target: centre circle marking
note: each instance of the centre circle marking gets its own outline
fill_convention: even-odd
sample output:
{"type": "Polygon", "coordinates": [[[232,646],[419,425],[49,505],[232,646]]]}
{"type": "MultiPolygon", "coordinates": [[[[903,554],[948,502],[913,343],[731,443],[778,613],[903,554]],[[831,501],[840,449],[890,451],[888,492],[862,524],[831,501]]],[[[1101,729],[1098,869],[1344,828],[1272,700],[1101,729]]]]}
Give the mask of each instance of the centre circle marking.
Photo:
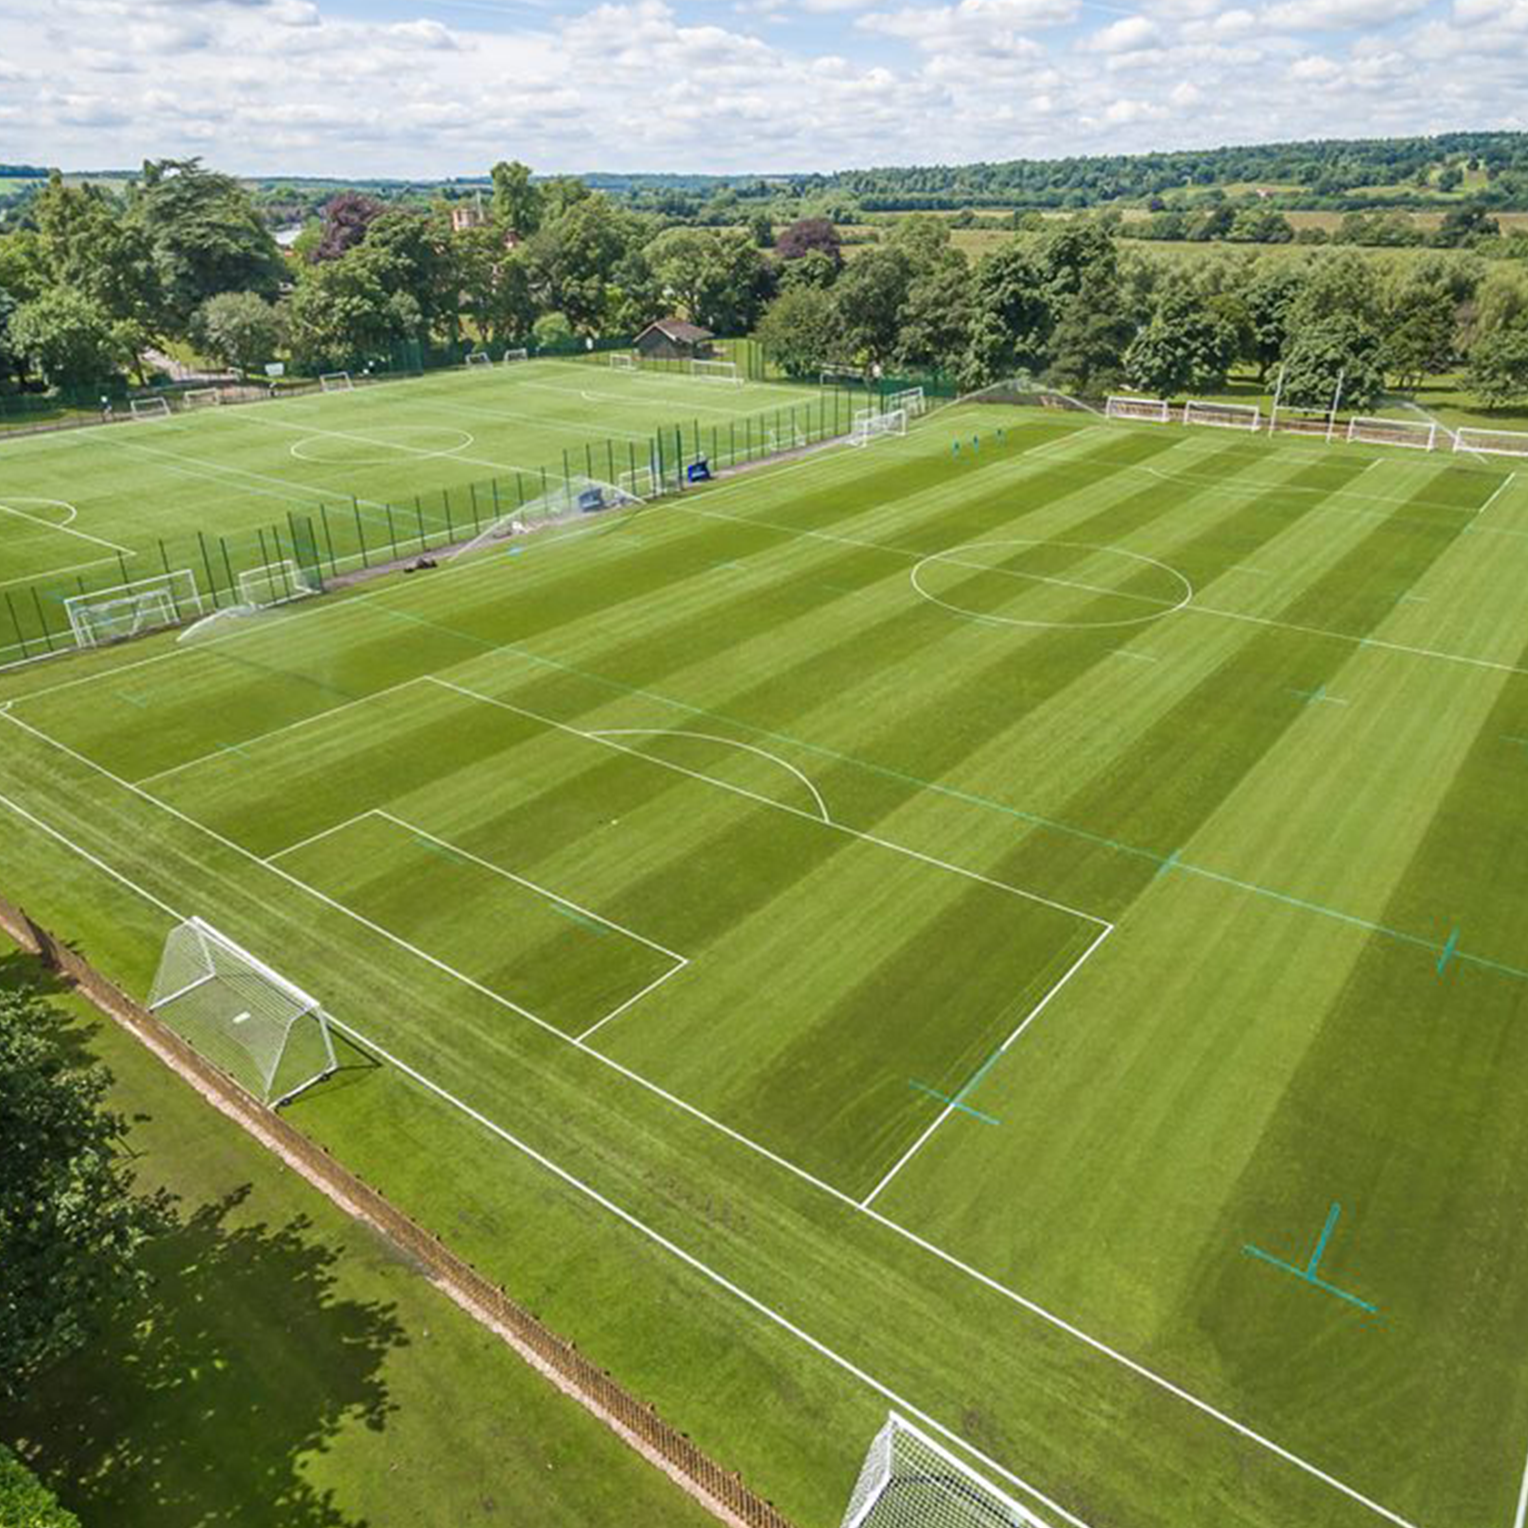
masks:
{"type": "Polygon", "coordinates": [[[289,449],[294,458],[320,465],[341,466],[390,465],[407,460],[425,460],[453,455],[473,445],[476,437],[466,431],[451,427],[424,425],[383,426],[371,435],[324,433],[315,434],[294,442],[289,449]],[[351,453],[366,448],[386,454],[364,456],[351,453]],[[396,442],[377,437],[384,431],[402,437],[396,442]]]}
{"type": "Polygon", "coordinates": [[[77,518],[78,510],[72,502],[38,496],[9,494],[0,497],[0,509],[8,508],[28,518],[57,527],[67,526],[77,518]],[[24,506],[47,506],[68,511],[64,517],[56,521],[27,513],[24,506]]]}
{"type": "MultiPolygon", "coordinates": [[[[978,620],[1020,627],[1058,629],[1097,629],[1148,624],[1184,609],[1192,601],[1194,590],[1187,577],[1169,565],[1151,557],[1118,548],[1094,544],[1014,538],[962,544],[922,558],[909,573],[912,586],[921,597],[952,612],[978,620]],[[1129,619],[1070,621],[1027,619],[966,609],[929,591],[919,580],[923,570],[930,564],[943,563],[970,571],[1031,578],[1036,582],[1066,584],[1067,580],[1037,575],[1012,574],[1011,570],[955,561],[959,554],[983,548],[1024,547],[1058,547],[1113,555],[1160,570],[1178,583],[1184,592],[1175,605],[1164,601],[1160,609],[1129,619]]],[[[1086,592],[1094,592],[1125,599],[1141,598],[1124,593],[1089,588],[1086,592]]]]}

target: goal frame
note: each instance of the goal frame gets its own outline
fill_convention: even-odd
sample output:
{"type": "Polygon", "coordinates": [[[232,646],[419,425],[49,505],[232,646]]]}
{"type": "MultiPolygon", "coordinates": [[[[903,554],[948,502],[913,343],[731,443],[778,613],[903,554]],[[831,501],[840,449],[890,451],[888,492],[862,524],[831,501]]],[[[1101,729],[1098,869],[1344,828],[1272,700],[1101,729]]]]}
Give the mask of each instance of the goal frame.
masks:
{"type": "Polygon", "coordinates": [[[93,648],[176,626],[206,613],[193,570],[182,568],[63,599],[63,608],[76,644],[81,649],[93,648]],[[109,630],[105,621],[98,624],[92,613],[122,612],[121,624],[113,619],[109,630]]]}
{"type": "Polygon", "coordinates": [[[860,368],[829,366],[822,369],[819,374],[819,387],[831,388],[853,387],[868,388],[872,379],[868,371],[860,368]]]}
{"type": "Polygon", "coordinates": [[[1171,408],[1169,400],[1129,395],[1108,395],[1105,404],[1105,417],[1110,419],[1154,423],[1169,423],[1171,419],[1171,408]]]}
{"type": "Polygon", "coordinates": [[[737,363],[731,360],[702,358],[697,357],[689,360],[689,374],[693,377],[703,380],[738,386],[744,385],[745,380],[737,363]]]}
{"type": "Polygon", "coordinates": [[[326,393],[354,390],[354,383],[351,373],[347,370],[321,374],[319,378],[321,390],[326,393]]]}
{"type": "Polygon", "coordinates": [[[1472,427],[1459,427],[1454,432],[1454,451],[1476,454],[1497,455],[1528,458],[1528,433],[1472,427]]]}
{"type": "Polygon", "coordinates": [[[637,371],[640,365],[639,358],[627,352],[612,352],[608,359],[608,364],[611,369],[627,371],[637,371]]]}
{"type": "Polygon", "coordinates": [[[887,410],[861,409],[856,411],[852,427],[848,437],[848,444],[854,447],[865,447],[872,441],[890,436],[906,437],[909,426],[908,415],[904,409],[887,410]]]}
{"type": "Polygon", "coordinates": [[[530,357],[528,349],[521,347],[506,349],[503,354],[501,364],[505,366],[528,361],[530,357]]]}
{"type": "MultiPolygon", "coordinates": [[[[841,1523],[841,1528],[1029,1528],[1053,1528],[1050,1522],[1016,1500],[1010,1491],[994,1483],[913,1422],[893,1411],[871,1442],[841,1523]],[[905,1483],[915,1498],[900,1510],[894,1498],[898,1482],[905,1483]]],[[[1056,1505],[1037,1493],[1037,1499],[1059,1513],[1056,1505]]]]}
{"type": "Polygon", "coordinates": [[[1262,411],[1259,405],[1211,402],[1191,399],[1184,402],[1183,423],[1187,426],[1204,426],[1234,429],[1255,433],[1262,427],[1262,411]]]}
{"type": "Polygon", "coordinates": [[[179,1034],[174,1024],[163,1017],[164,1011],[212,982],[225,979],[204,952],[209,945],[245,969],[250,976],[272,990],[292,1010],[284,1020],[272,1020],[284,1025],[280,1045],[268,1067],[262,1067],[254,1053],[243,1046],[261,1077],[262,1087],[257,1091],[182,1035],[189,1045],[243,1089],[274,1110],[334,1073],[338,1069],[328,1016],[318,1000],[255,955],[199,917],[193,916],[174,926],[166,937],[147,1005],[150,1012],[179,1034]],[[314,1072],[276,1094],[276,1084],[295,1028],[307,1018],[315,1022],[321,1042],[324,1063],[314,1072]],[[160,990],[172,968],[171,957],[173,943],[189,934],[200,942],[207,969],[190,981],[180,981],[165,993],[160,990]]]}
{"type": "Polygon", "coordinates": [[[134,421],[142,421],[171,418],[173,412],[168,398],[163,396],[129,399],[129,407],[130,415],[134,421]]]}
{"type": "Polygon", "coordinates": [[[492,355],[485,350],[477,350],[468,353],[464,358],[464,367],[472,368],[493,367],[492,355]]]}
{"type": "Polygon", "coordinates": [[[891,392],[883,400],[884,406],[888,411],[903,410],[908,414],[909,419],[923,415],[928,409],[927,395],[923,386],[918,385],[891,392]]]}
{"type": "Polygon", "coordinates": [[[1439,427],[1436,421],[1397,420],[1372,417],[1357,416],[1349,420],[1346,435],[1346,442],[1385,445],[1428,451],[1436,449],[1439,427]]]}
{"type": "Polygon", "coordinates": [[[188,390],[181,394],[181,403],[188,409],[198,409],[204,406],[221,406],[224,402],[221,387],[207,387],[188,390]]]}
{"type": "Polygon", "coordinates": [[[315,594],[323,592],[322,580],[315,570],[306,568],[289,557],[243,570],[236,577],[236,591],[239,604],[258,610],[267,609],[315,594]],[[260,587],[264,584],[263,596],[260,587]]]}

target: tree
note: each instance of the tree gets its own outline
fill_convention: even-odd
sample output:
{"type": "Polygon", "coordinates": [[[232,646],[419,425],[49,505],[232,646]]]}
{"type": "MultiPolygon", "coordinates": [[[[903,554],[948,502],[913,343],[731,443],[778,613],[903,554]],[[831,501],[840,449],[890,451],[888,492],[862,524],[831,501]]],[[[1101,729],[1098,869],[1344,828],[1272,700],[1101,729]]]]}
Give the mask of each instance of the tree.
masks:
{"type": "Polygon", "coordinates": [[[841,262],[835,262],[831,256],[822,250],[810,250],[805,254],[782,264],[778,268],[778,286],[781,291],[802,287],[825,289],[831,286],[837,278],[842,268],[841,262]]]}
{"type": "Polygon", "coordinates": [[[390,352],[397,343],[420,339],[418,303],[407,293],[389,291],[380,278],[374,263],[361,258],[364,245],[342,259],[307,267],[283,308],[289,345],[298,366],[309,371],[348,367],[390,352]]]}
{"type": "Polygon", "coordinates": [[[762,209],[751,213],[747,222],[749,237],[758,249],[771,249],[775,242],[772,220],[768,212],[762,209]]]}
{"type": "Polygon", "coordinates": [[[279,312],[258,293],[220,293],[209,299],[197,310],[192,327],[194,341],[204,353],[241,373],[250,373],[274,358],[283,336],[279,312]]]}
{"type": "Polygon", "coordinates": [[[1176,288],[1163,297],[1150,324],[1136,334],[1124,354],[1124,373],[1132,386],[1159,398],[1189,392],[1219,392],[1224,386],[1235,353],[1236,335],[1229,323],[1189,292],[1176,288]]]}
{"type": "Polygon", "coordinates": [[[565,314],[558,312],[550,312],[543,315],[535,321],[532,332],[535,344],[542,349],[566,351],[572,347],[576,339],[574,327],[565,314]]]}
{"type": "Polygon", "coordinates": [[[631,248],[639,243],[643,227],[640,219],[619,209],[604,195],[587,193],[587,189],[561,212],[545,221],[539,231],[526,242],[524,252],[538,302],[547,312],[561,312],[579,332],[591,332],[599,327],[608,306],[607,288],[631,248]]]}
{"type": "Polygon", "coordinates": [[[1269,369],[1283,353],[1288,340],[1291,319],[1306,282],[1304,271],[1287,260],[1259,262],[1244,290],[1243,296],[1248,322],[1247,335],[1251,341],[1244,357],[1257,365],[1259,381],[1265,378],[1269,369]]]}
{"type": "Polygon", "coordinates": [[[1445,214],[1431,241],[1437,247],[1457,248],[1471,245],[1483,238],[1499,236],[1500,226],[1496,219],[1488,215],[1482,206],[1471,204],[1454,209],[1445,214]]]}
{"type": "Polygon", "coordinates": [[[152,313],[155,303],[155,280],[150,250],[140,231],[129,225],[115,201],[97,185],[66,186],[56,171],[32,207],[38,235],[38,254],[46,269],[48,285],[68,286],[99,303],[111,319],[143,320],[152,313]]]}
{"type": "Polygon", "coordinates": [[[971,338],[961,369],[962,385],[977,387],[1043,364],[1055,315],[1045,276],[1038,261],[1017,239],[986,256],[976,267],[972,277],[971,338]]]}
{"type": "Polygon", "coordinates": [[[1101,273],[1112,280],[1118,270],[1118,253],[1115,241],[1110,231],[1094,222],[1078,219],[1063,224],[1041,241],[1038,253],[1040,268],[1052,299],[1056,303],[1079,292],[1091,274],[1101,273]]]}
{"type": "Polygon", "coordinates": [[[338,259],[365,239],[370,224],[386,210],[383,203],[374,198],[355,191],[344,191],[324,205],[321,228],[317,241],[309,256],[312,262],[338,259]]]}
{"type": "Polygon", "coordinates": [[[1283,400],[1293,407],[1330,408],[1341,381],[1343,404],[1357,410],[1371,407],[1384,391],[1385,379],[1382,345],[1378,332],[1362,318],[1340,314],[1307,323],[1296,329],[1283,358],[1283,400]]]}
{"type": "Polygon", "coordinates": [[[135,1198],[121,1146],[127,1131],[126,1120],[102,1106],[111,1080],[104,1068],[72,1065],[57,1038],[57,1021],[39,999],[23,993],[0,993],[0,1161],[0,1310],[0,1396],[18,1397],[42,1370],[68,1357],[90,1339],[102,1315],[145,1287],[147,1280],[137,1258],[143,1242],[166,1222],[163,1200],[135,1198]]]}
{"type": "Polygon", "coordinates": [[[693,321],[721,333],[741,333],[752,329],[761,309],[768,271],[761,253],[746,233],[736,229],[675,228],[668,229],[645,247],[644,259],[655,282],[693,321]]]}
{"type": "Polygon", "coordinates": [[[1471,392],[1487,408],[1501,408],[1528,400],[1528,326],[1496,331],[1479,342],[1472,353],[1466,381],[1471,392]]]}
{"type": "Polygon", "coordinates": [[[900,314],[912,280],[912,268],[904,252],[889,246],[869,249],[849,264],[832,289],[843,344],[848,355],[876,364],[884,364],[896,351],[900,336],[900,314]]]}
{"type": "Polygon", "coordinates": [[[0,1444],[0,1523],[6,1528],[80,1528],[79,1518],[60,1506],[55,1495],[40,1483],[8,1449],[0,1444]]]}
{"type": "Polygon", "coordinates": [[[841,267],[843,261],[840,238],[832,220],[822,217],[807,217],[792,223],[779,234],[776,241],[776,248],[779,258],[784,261],[793,261],[814,251],[822,252],[833,261],[835,268],[841,267]]]}
{"type": "Polygon", "coordinates": [[[964,258],[959,256],[941,262],[911,281],[901,310],[896,360],[903,365],[936,369],[957,369],[970,346],[973,314],[972,274],[964,258]]]}
{"type": "Polygon", "coordinates": [[[837,307],[830,292],[815,287],[799,286],[783,291],[766,309],[755,331],[755,335],[768,357],[789,376],[797,379],[814,378],[825,366],[841,359],[843,354],[837,307]]]}
{"type": "Polygon", "coordinates": [[[1123,356],[1133,337],[1133,326],[1124,309],[1116,275],[1101,261],[1085,269],[1076,292],[1064,302],[1051,339],[1047,378],[1057,388],[1080,395],[1100,395],[1113,389],[1123,377],[1123,356]]]}
{"type": "Polygon", "coordinates": [[[156,278],[154,323],[169,335],[185,335],[195,310],[209,297],[225,291],[254,291],[273,300],[287,272],[281,254],[246,190],[232,177],[206,170],[194,159],[144,162],[142,177],[129,194],[128,220],[147,242],[156,278]]]}
{"type": "Polygon", "coordinates": [[[134,326],[114,321],[100,302],[69,287],[56,286],[16,308],[9,322],[9,342],[52,386],[77,387],[107,382],[135,361],[142,334],[134,326]]]}
{"type": "Polygon", "coordinates": [[[531,169],[520,161],[500,162],[492,167],[493,196],[492,205],[495,220],[506,230],[512,231],[525,238],[536,232],[541,225],[543,210],[543,195],[533,181],[531,169]]]}
{"type": "Polygon", "coordinates": [[[486,224],[457,233],[452,240],[463,311],[485,341],[496,345],[523,344],[529,336],[537,314],[527,266],[515,251],[506,248],[503,235],[494,225],[486,224]]]}

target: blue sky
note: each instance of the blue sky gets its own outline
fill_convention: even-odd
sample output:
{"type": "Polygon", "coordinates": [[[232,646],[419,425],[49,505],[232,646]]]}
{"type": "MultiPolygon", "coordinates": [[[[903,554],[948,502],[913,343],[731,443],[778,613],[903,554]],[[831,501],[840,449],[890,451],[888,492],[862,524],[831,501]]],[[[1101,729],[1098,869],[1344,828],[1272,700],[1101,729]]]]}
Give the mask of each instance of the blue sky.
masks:
{"type": "Polygon", "coordinates": [[[498,157],[520,157],[541,171],[678,170],[728,173],[1130,151],[1310,137],[1424,133],[1464,128],[1528,128],[1528,0],[932,0],[172,0],[5,0],[0,9],[0,158],[87,167],[130,166],[145,156],[196,154],[235,172],[424,176],[477,173],[498,157]]]}

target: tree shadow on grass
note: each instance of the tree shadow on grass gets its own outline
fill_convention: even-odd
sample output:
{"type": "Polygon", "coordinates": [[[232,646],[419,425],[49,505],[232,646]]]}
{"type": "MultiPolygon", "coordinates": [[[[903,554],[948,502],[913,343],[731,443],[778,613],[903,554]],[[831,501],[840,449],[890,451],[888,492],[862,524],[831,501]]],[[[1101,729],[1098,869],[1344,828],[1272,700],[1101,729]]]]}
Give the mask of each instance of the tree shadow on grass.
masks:
{"type": "MultiPolygon", "coordinates": [[[[304,1215],[278,1226],[248,1221],[241,1208],[252,1190],[248,1185],[178,1217],[143,1252],[154,1283],[148,1294],[111,1317],[95,1341],[44,1377],[21,1403],[0,1410],[0,1437],[12,1442],[83,1522],[100,1528],[365,1528],[365,1524],[304,1478],[302,1461],[326,1450],[338,1433],[358,1425],[381,1431],[391,1408],[382,1371],[388,1353],[407,1342],[392,1305],[335,1292],[344,1251],[321,1241],[304,1215]]],[[[0,990],[24,985],[47,996],[49,979],[33,963],[0,956],[0,990]]],[[[89,1061],[94,1025],[61,1017],[61,1040],[78,1061],[89,1061]]]]}

